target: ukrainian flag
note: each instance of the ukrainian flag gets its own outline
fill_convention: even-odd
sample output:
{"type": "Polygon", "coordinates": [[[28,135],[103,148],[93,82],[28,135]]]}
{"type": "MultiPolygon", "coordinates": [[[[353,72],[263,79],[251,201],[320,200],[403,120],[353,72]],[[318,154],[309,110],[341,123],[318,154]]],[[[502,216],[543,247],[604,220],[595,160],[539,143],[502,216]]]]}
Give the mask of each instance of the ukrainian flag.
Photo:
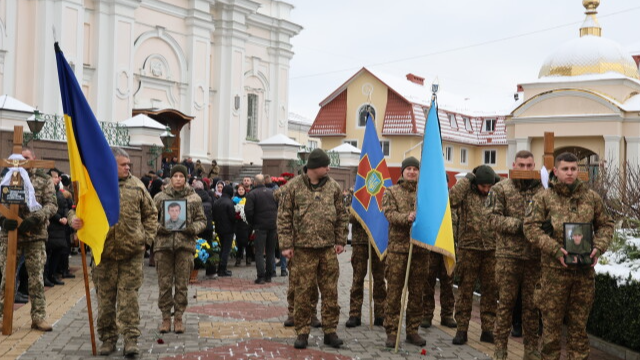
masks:
{"type": "Polygon", "coordinates": [[[451,274],[455,266],[455,250],[450,206],[440,131],[440,127],[435,96],[429,109],[423,142],[421,160],[421,175],[418,180],[416,210],[416,220],[412,223],[411,240],[413,244],[444,255],[447,272],[451,274]]]}
{"type": "Polygon", "coordinates": [[[59,82],[64,113],[70,165],[72,179],[78,182],[78,203],[76,207],[76,215],[84,221],[84,227],[78,231],[78,237],[85,243],[91,247],[96,265],[100,262],[106,236],[110,226],[114,225],[118,222],[120,209],[117,164],[99,124],[86,100],[73,72],[56,41],[55,48],[59,82]]]}
{"type": "Polygon", "coordinates": [[[388,244],[388,222],[382,210],[382,198],[386,188],[392,186],[392,183],[373,120],[369,113],[366,123],[362,149],[354,190],[354,195],[352,199],[351,212],[367,233],[371,244],[380,258],[384,257],[388,244]]]}

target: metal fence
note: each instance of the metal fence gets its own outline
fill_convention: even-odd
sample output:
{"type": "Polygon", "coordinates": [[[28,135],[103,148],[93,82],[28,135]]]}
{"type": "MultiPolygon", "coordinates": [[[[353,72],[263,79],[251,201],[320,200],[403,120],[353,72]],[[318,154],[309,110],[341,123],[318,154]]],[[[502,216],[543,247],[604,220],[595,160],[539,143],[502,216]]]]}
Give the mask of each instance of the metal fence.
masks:
{"type": "MultiPolygon", "coordinates": [[[[52,114],[42,114],[42,117],[45,121],[43,128],[37,135],[37,139],[41,140],[60,141],[66,142],[67,141],[65,124],[63,116],[52,114]]],[[[130,136],[127,127],[119,123],[113,122],[108,122],[100,121],[99,123],[102,130],[107,141],[110,146],[129,146],[130,136]]]]}

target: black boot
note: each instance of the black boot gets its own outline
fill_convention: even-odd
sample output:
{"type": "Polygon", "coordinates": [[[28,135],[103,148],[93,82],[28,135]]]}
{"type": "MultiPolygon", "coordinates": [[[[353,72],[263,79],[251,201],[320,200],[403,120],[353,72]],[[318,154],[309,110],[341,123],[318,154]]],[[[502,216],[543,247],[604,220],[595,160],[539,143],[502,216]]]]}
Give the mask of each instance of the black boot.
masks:
{"type": "Polygon", "coordinates": [[[333,333],[325,334],[324,337],[324,344],[336,348],[340,348],[341,345],[343,345],[343,340],[340,339],[334,331],[333,333]]]}
{"type": "Polygon", "coordinates": [[[297,349],[306,349],[308,345],[308,339],[309,335],[307,334],[300,334],[294,343],[294,347],[297,349]]]}
{"type": "Polygon", "coordinates": [[[452,341],[452,344],[457,345],[462,345],[466,343],[467,341],[467,332],[458,330],[456,333],[456,334],[452,341]]]}
{"type": "Polygon", "coordinates": [[[494,343],[494,336],[492,331],[482,331],[481,333],[480,340],[481,342],[494,343]]]}
{"type": "Polygon", "coordinates": [[[511,336],[517,338],[522,337],[522,324],[520,323],[514,323],[511,332],[511,336]]]}
{"type": "Polygon", "coordinates": [[[346,323],[346,327],[351,328],[356,327],[361,325],[361,318],[359,317],[351,316],[346,323]]]}

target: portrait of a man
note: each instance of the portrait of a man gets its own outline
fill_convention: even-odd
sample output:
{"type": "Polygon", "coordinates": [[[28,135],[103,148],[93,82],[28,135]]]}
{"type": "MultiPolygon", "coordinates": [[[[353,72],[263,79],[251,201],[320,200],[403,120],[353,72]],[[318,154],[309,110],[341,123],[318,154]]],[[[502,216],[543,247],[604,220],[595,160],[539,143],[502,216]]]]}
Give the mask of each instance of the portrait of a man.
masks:
{"type": "Polygon", "coordinates": [[[171,200],[169,201],[165,201],[164,206],[164,227],[169,230],[174,231],[182,231],[186,226],[186,200],[171,200]]]}
{"type": "Polygon", "coordinates": [[[584,265],[591,265],[593,260],[589,257],[592,251],[592,237],[591,224],[577,224],[575,223],[571,224],[565,224],[565,250],[569,253],[565,258],[565,264],[584,265]]]}

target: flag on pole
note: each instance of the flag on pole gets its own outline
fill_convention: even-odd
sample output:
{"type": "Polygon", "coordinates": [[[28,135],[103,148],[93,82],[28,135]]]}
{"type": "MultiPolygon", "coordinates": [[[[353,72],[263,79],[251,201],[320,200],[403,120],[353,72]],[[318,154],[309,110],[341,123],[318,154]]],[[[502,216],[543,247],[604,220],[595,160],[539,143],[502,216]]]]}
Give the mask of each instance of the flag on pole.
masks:
{"type": "Polygon", "coordinates": [[[444,255],[447,272],[451,274],[455,266],[455,249],[447,183],[444,162],[437,106],[434,96],[429,109],[423,142],[420,168],[422,175],[418,180],[416,210],[416,218],[412,225],[411,234],[411,242],[416,245],[444,255]]]}
{"type": "Polygon", "coordinates": [[[381,259],[385,254],[388,244],[388,222],[382,210],[382,198],[386,188],[392,186],[392,183],[373,120],[369,113],[366,123],[361,155],[358,167],[351,208],[351,212],[366,231],[372,246],[381,259]]]}
{"type": "Polygon", "coordinates": [[[110,226],[114,225],[118,222],[120,209],[117,164],[107,141],[78,83],[74,74],[56,41],[55,46],[58,76],[63,107],[72,180],[78,181],[78,204],[76,204],[76,215],[84,221],[84,227],[78,231],[79,238],[85,243],[91,247],[96,265],[100,262],[106,236],[110,226]]]}

